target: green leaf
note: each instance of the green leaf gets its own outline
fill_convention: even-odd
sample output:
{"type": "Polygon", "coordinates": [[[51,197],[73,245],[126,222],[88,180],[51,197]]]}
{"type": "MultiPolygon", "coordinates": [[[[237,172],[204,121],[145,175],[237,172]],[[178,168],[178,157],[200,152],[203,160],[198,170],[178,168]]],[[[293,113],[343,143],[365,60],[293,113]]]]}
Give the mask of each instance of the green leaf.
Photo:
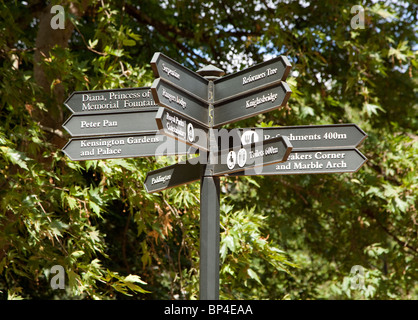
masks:
{"type": "Polygon", "coordinates": [[[252,269],[248,268],[247,271],[247,272],[251,279],[253,279],[257,281],[258,283],[262,285],[262,283],[259,278],[256,272],[255,273],[252,269]]]}
{"type": "Polygon", "coordinates": [[[23,153],[6,146],[1,146],[0,149],[1,151],[10,162],[26,170],[29,170],[25,160],[29,159],[23,154],[23,153]]]}
{"type": "Polygon", "coordinates": [[[385,112],[386,112],[382,107],[375,104],[365,103],[363,107],[363,109],[367,114],[370,117],[378,114],[378,111],[385,112]]]}
{"type": "Polygon", "coordinates": [[[52,231],[55,236],[59,236],[62,237],[62,232],[69,228],[69,225],[59,220],[54,220],[50,223],[50,227],[52,231]]]}
{"type": "Polygon", "coordinates": [[[125,282],[139,283],[143,285],[147,285],[147,283],[142,280],[139,276],[130,274],[131,275],[126,276],[124,279],[125,282]]]}
{"type": "Polygon", "coordinates": [[[123,41],[123,45],[126,46],[134,46],[136,45],[136,41],[135,41],[131,39],[124,39],[123,41]]]}
{"type": "Polygon", "coordinates": [[[224,240],[225,243],[228,248],[231,252],[235,252],[236,249],[234,239],[231,235],[227,235],[224,240]]]}

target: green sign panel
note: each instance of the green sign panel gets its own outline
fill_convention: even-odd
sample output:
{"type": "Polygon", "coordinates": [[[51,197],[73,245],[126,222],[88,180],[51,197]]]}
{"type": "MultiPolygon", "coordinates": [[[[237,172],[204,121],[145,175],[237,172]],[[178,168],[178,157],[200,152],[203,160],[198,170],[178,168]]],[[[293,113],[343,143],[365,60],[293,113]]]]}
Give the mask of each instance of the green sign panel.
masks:
{"type": "Polygon", "coordinates": [[[121,134],[157,133],[158,128],[154,120],[157,114],[158,108],[152,108],[153,110],[148,108],[137,112],[109,113],[101,114],[73,115],[62,125],[73,137],[94,136],[114,135],[121,134]]]}
{"type": "Polygon", "coordinates": [[[367,134],[355,124],[334,124],[332,125],[318,125],[296,126],[271,127],[261,128],[242,128],[229,130],[229,135],[238,141],[241,140],[243,144],[249,143],[257,141],[270,139],[280,135],[288,137],[293,147],[293,152],[297,149],[318,149],[356,147],[362,143],[367,136],[367,134]]]}
{"type": "Polygon", "coordinates": [[[208,97],[208,83],[209,81],[195,72],[183,66],[177,62],[161,53],[157,51],[154,55],[151,61],[151,66],[154,72],[155,78],[161,78],[183,90],[187,91],[188,95],[193,95],[202,100],[206,101],[208,97]]]}
{"type": "Polygon", "coordinates": [[[286,79],[292,66],[286,56],[280,56],[270,60],[227,76],[218,79],[214,81],[215,91],[215,103],[219,102],[224,99],[228,99],[234,96],[248,93],[250,91],[255,90],[274,83],[278,84],[286,79]]]}
{"type": "Polygon", "coordinates": [[[118,136],[90,138],[79,138],[71,139],[62,150],[72,161],[95,160],[118,158],[148,157],[159,156],[179,155],[184,154],[195,154],[196,149],[183,143],[162,134],[144,134],[140,135],[118,136]]]}
{"type": "Polygon", "coordinates": [[[277,175],[300,174],[314,174],[337,173],[345,173],[356,172],[368,159],[356,149],[333,149],[327,150],[322,150],[292,151],[285,162],[273,165],[264,166],[257,171],[253,170],[246,170],[233,175],[277,175]]]}
{"type": "Polygon", "coordinates": [[[151,107],[158,107],[153,98],[149,87],[144,87],[140,88],[130,88],[103,90],[81,91],[76,91],[72,93],[64,103],[73,113],[82,115],[91,114],[116,113],[137,111],[151,107]]]}
{"type": "Polygon", "coordinates": [[[167,108],[193,120],[207,127],[208,125],[208,117],[209,113],[208,108],[208,104],[202,100],[198,99],[168,82],[165,81],[160,78],[155,80],[151,88],[154,99],[159,105],[167,108]]]}
{"type": "Polygon", "coordinates": [[[218,163],[214,164],[213,173],[215,175],[227,175],[234,172],[246,170],[250,168],[255,168],[285,161],[289,155],[292,149],[292,146],[286,136],[273,138],[267,141],[262,141],[242,146],[242,145],[233,148],[229,150],[223,150],[218,153],[218,163]]]}
{"type": "Polygon", "coordinates": [[[164,134],[172,137],[187,144],[192,145],[199,149],[208,150],[208,143],[207,139],[208,129],[205,127],[200,125],[193,121],[186,118],[175,112],[168,110],[164,108],[160,108],[155,118],[158,127],[161,131],[160,132],[164,134]]]}
{"type": "Polygon", "coordinates": [[[223,100],[223,102],[216,104],[215,102],[214,111],[214,126],[216,127],[254,116],[263,113],[276,109],[286,104],[291,94],[291,88],[284,82],[280,82],[279,84],[262,88],[257,92],[252,91],[244,95],[240,95],[234,99],[230,100],[223,100]]]}
{"type": "Polygon", "coordinates": [[[148,193],[156,192],[164,190],[170,188],[175,187],[196,181],[200,180],[202,171],[202,166],[200,162],[199,158],[194,158],[187,161],[179,163],[156,170],[149,172],[148,173],[144,183],[144,185],[148,193]]]}

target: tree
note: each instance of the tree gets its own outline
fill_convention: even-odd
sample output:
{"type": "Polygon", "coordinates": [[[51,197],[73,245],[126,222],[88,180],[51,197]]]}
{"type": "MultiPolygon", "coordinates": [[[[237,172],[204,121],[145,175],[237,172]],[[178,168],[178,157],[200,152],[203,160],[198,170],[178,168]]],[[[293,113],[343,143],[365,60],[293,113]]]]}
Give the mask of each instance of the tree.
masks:
{"type": "Polygon", "coordinates": [[[418,293],[417,173],[417,80],[416,33],[417,5],[411,1],[383,2],[363,1],[364,29],[351,27],[353,1],[251,1],[140,1],[68,1],[61,3],[4,1],[0,2],[1,105],[0,122],[0,292],[3,298],[126,299],[198,299],[199,233],[199,184],[195,183],[154,194],[146,194],[142,184],[147,172],[178,161],[177,157],[72,162],[59,151],[70,138],[61,126],[70,113],[62,104],[72,91],[150,86],[154,78],[149,63],[154,52],[160,51],[195,71],[210,62],[230,73],[280,54],[286,55],[292,62],[292,73],[288,80],[293,92],[285,108],[229,125],[235,127],[349,123],[357,123],[369,136],[360,150],[370,159],[356,174],[222,178],[221,255],[221,297],[236,299],[351,299],[417,299],[418,293]],[[52,269],[57,264],[65,269],[65,290],[51,287],[52,269]],[[65,13],[65,29],[51,27],[55,4],[62,5],[65,13]]]}

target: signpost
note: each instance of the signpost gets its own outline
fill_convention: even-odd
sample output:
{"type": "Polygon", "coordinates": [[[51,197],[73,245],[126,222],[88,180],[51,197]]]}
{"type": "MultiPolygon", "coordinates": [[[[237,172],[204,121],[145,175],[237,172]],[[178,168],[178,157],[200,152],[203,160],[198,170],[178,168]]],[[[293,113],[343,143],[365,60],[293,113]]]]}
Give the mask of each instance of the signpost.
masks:
{"type": "Polygon", "coordinates": [[[319,125],[297,126],[270,127],[258,128],[246,128],[232,129],[228,132],[234,139],[241,140],[245,145],[245,141],[254,141],[267,140],[275,137],[279,135],[287,136],[293,147],[293,151],[300,149],[334,148],[349,147],[356,147],[362,143],[366,138],[367,134],[355,124],[336,124],[332,125],[319,125]]]}
{"type": "Polygon", "coordinates": [[[223,100],[250,92],[250,91],[259,89],[267,85],[276,84],[280,84],[281,81],[285,81],[291,69],[291,65],[287,57],[283,56],[278,57],[230,75],[220,78],[214,81],[215,89],[215,102],[219,102],[223,100]]]}
{"type": "Polygon", "coordinates": [[[257,91],[251,91],[247,94],[236,96],[231,99],[224,99],[220,102],[216,103],[214,107],[214,126],[216,127],[250,117],[276,109],[286,104],[291,94],[291,88],[284,82],[280,82],[276,85],[268,86],[263,87],[257,91]]]}
{"type": "Polygon", "coordinates": [[[207,127],[208,127],[208,118],[209,114],[208,107],[208,103],[193,96],[170,83],[156,78],[151,88],[153,97],[158,104],[193,120],[207,127]]]}
{"type": "Polygon", "coordinates": [[[121,136],[99,137],[80,138],[72,139],[66,144],[62,150],[72,161],[94,160],[99,160],[117,158],[151,157],[154,156],[165,156],[187,154],[196,154],[194,148],[167,136],[157,133],[152,134],[148,134],[121,136]]]}
{"type": "Polygon", "coordinates": [[[201,160],[198,158],[193,158],[193,159],[156,170],[149,172],[148,173],[144,183],[146,190],[150,193],[155,192],[159,192],[169,188],[175,187],[186,184],[196,181],[200,180],[202,172],[202,166],[198,164],[201,160]]]}
{"type": "Polygon", "coordinates": [[[204,101],[207,101],[208,85],[209,81],[197,73],[183,66],[177,62],[163,54],[157,51],[154,55],[151,61],[151,66],[154,72],[155,78],[160,78],[178,87],[181,91],[185,91],[190,95],[194,96],[204,101]]]}
{"type": "Polygon", "coordinates": [[[280,136],[266,141],[261,141],[241,146],[236,147],[231,150],[223,150],[218,153],[218,163],[214,164],[213,175],[219,176],[224,175],[228,175],[234,172],[246,171],[250,168],[257,172],[260,167],[269,165],[285,161],[289,155],[293,147],[286,136],[280,136]]]}
{"type": "Polygon", "coordinates": [[[72,115],[62,126],[74,137],[95,136],[121,134],[150,133],[155,133],[159,130],[154,120],[157,114],[158,109],[153,107],[151,109],[147,108],[138,112],[106,113],[104,114],[72,115]]]}
{"type": "Polygon", "coordinates": [[[202,149],[208,151],[209,149],[207,140],[208,130],[205,126],[200,125],[195,122],[184,117],[179,114],[163,108],[160,108],[155,118],[157,126],[161,133],[172,137],[187,144],[192,145],[199,149],[202,149]]]}
{"type": "Polygon", "coordinates": [[[71,160],[85,160],[194,154],[199,150],[200,156],[170,166],[149,172],[144,183],[147,192],[156,192],[200,180],[200,300],[219,299],[220,176],[308,174],[356,172],[367,160],[356,148],[367,136],[356,124],[349,124],[256,128],[242,128],[217,131],[217,127],[276,109],[286,104],[292,92],[285,81],[291,69],[290,61],[284,56],[278,57],[222,78],[223,71],[211,65],[194,72],[161,53],[155,53],[150,63],[156,77],[151,87],[74,92],[64,103],[74,114],[62,125],[73,137],[62,150],[71,160]]]}
{"type": "Polygon", "coordinates": [[[64,103],[68,109],[72,111],[73,114],[99,114],[117,112],[116,113],[137,111],[151,107],[158,107],[151,95],[151,89],[148,87],[144,87],[140,88],[113,89],[107,90],[83,91],[74,91],[64,103]]]}
{"type": "Polygon", "coordinates": [[[62,150],[70,159],[76,161],[136,157],[164,156],[195,153],[196,149],[165,135],[158,133],[158,127],[155,118],[159,109],[152,97],[151,88],[146,88],[119,89],[74,92],[64,103],[74,114],[62,125],[75,139],[71,139],[62,150]]]}
{"type": "Polygon", "coordinates": [[[256,175],[278,175],[301,174],[314,174],[337,173],[357,172],[360,168],[368,159],[356,149],[334,149],[324,150],[308,150],[292,151],[286,161],[278,164],[264,166],[258,170],[253,169],[242,171],[232,175],[245,175],[249,176],[256,175]]]}

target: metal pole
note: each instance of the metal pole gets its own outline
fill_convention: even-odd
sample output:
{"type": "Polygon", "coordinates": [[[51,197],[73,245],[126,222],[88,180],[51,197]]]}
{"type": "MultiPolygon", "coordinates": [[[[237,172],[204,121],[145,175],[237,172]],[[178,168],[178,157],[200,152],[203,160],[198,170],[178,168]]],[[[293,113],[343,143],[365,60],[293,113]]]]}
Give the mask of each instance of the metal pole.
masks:
{"type": "Polygon", "coordinates": [[[219,300],[219,267],[220,261],[219,257],[220,235],[220,181],[219,177],[207,176],[203,175],[201,179],[201,189],[200,194],[201,198],[200,211],[200,300],[219,300]]]}
{"type": "MultiPolygon", "coordinates": [[[[216,151],[217,142],[215,140],[214,130],[210,128],[208,138],[209,153],[207,165],[202,167],[200,195],[200,283],[199,287],[200,293],[200,300],[219,300],[219,295],[220,241],[220,178],[213,176],[212,166],[214,162],[214,151],[216,151]]],[[[197,71],[201,75],[209,80],[208,98],[210,103],[209,108],[209,124],[213,128],[213,113],[214,91],[213,81],[224,74],[222,70],[213,66],[207,66],[197,71]]]]}

